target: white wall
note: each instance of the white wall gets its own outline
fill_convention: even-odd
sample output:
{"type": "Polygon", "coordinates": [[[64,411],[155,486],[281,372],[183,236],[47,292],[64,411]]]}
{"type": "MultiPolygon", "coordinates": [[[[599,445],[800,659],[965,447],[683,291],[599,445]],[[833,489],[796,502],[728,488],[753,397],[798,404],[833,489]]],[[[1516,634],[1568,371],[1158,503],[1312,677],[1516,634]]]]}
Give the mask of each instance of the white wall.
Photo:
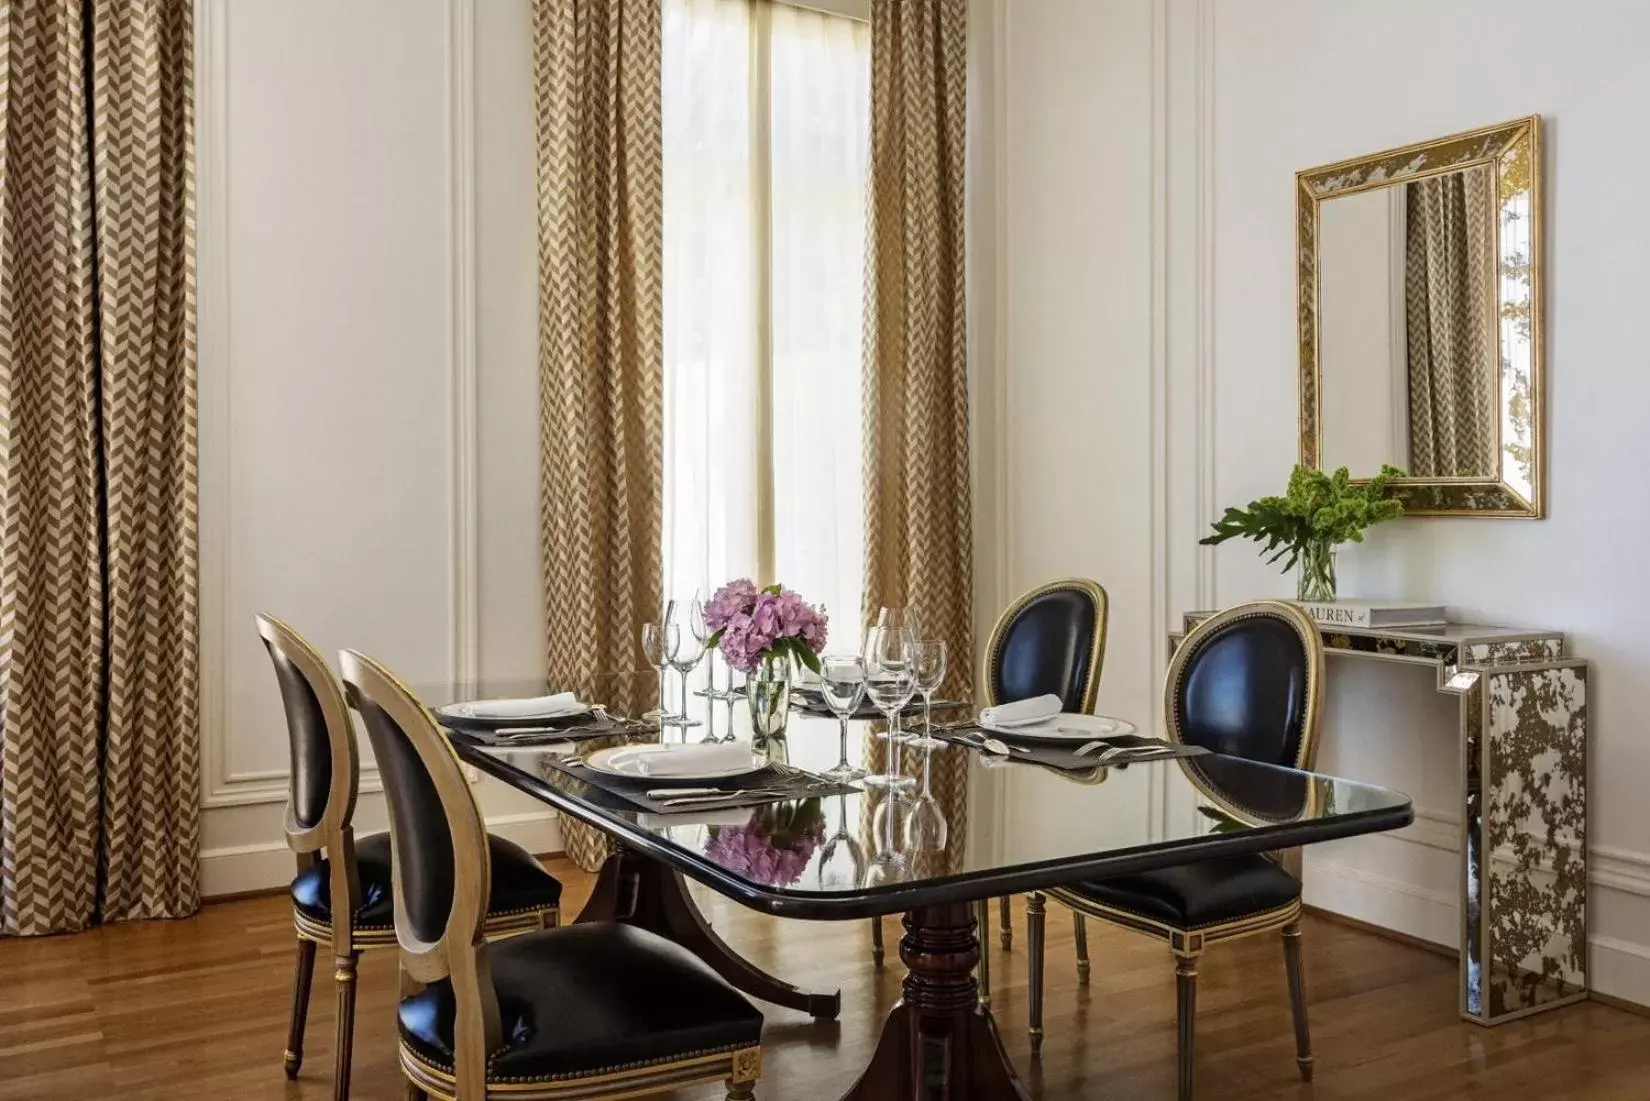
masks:
{"type": "MultiPolygon", "coordinates": [[[[1539,111],[1545,116],[1549,196],[1548,331],[1551,518],[1542,522],[1418,519],[1391,526],[1342,556],[1344,589],[1446,602],[1462,617],[1563,628],[1591,661],[1593,978],[1599,990],[1650,1004],[1650,805],[1636,790],[1650,768],[1650,743],[1639,730],[1650,687],[1650,639],[1639,624],[1649,597],[1638,561],[1650,524],[1650,505],[1626,480],[1650,458],[1650,438],[1635,424],[1650,392],[1636,305],[1650,290],[1640,257],[1650,211],[1637,197],[1650,149],[1628,140],[1650,79],[1638,45],[1650,30],[1650,8],[1593,0],[1556,9],[1537,0],[1251,0],[1137,0],[998,3],[1007,63],[998,95],[1005,123],[1001,248],[1004,414],[992,430],[1003,457],[1008,520],[1000,547],[1009,588],[1074,571],[1101,579],[1111,593],[1113,621],[1100,707],[1134,716],[1155,714],[1162,669],[1161,632],[1182,611],[1293,590],[1244,544],[1203,552],[1194,543],[1221,507],[1279,490],[1298,453],[1292,174],[1305,167],[1539,111]]],[[[1398,785],[1416,796],[1418,823],[1401,833],[1324,848],[1308,870],[1308,899],[1442,941],[1457,927],[1454,710],[1414,673],[1334,659],[1322,766],[1398,785]]],[[[1151,814],[1185,813],[1156,799],[1151,814]]]]}
{"type": "MultiPolygon", "coordinates": [[[[414,685],[476,675],[517,676],[542,668],[537,520],[535,302],[527,0],[361,0],[344,6],[313,0],[200,0],[199,11],[203,721],[203,887],[208,895],[273,886],[290,878],[292,864],[280,832],[287,749],[278,693],[250,617],[267,609],[312,637],[326,654],[349,645],[380,656],[414,685]]],[[[553,823],[536,803],[483,784],[482,803],[495,827],[539,852],[560,847],[553,823]]],[[[369,767],[357,816],[358,830],[383,829],[382,800],[369,767]]]]}

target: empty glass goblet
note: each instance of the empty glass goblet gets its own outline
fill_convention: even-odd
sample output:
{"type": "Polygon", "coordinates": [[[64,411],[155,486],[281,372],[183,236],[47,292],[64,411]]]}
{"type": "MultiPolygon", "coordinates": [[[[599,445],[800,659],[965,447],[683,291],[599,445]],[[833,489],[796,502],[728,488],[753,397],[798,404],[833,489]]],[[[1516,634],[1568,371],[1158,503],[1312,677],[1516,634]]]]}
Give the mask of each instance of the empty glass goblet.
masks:
{"type": "Polygon", "coordinates": [[[670,666],[679,646],[679,630],[673,622],[644,623],[642,630],[642,647],[644,659],[659,673],[659,700],[658,721],[662,727],[672,725],[676,717],[669,713],[666,702],[666,671],[670,666]]]}
{"type": "Polygon", "coordinates": [[[933,696],[945,679],[948,653],[946,643],[939,640],[923,640],[914,644],[911,651],[916,691],[922,695],[924,702],[924,731],[920,737],[909,739],[908,744],[930,751],[942,747],[945,743],[933,737],[931,716],[933,696]]]}

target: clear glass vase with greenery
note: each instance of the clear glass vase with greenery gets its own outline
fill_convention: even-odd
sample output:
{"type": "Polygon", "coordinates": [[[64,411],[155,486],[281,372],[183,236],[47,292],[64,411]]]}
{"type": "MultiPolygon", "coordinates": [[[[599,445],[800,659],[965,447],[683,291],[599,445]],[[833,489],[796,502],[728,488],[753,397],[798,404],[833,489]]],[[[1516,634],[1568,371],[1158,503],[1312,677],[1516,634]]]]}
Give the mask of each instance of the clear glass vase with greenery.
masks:
{"type": "Polygon", "coordinates": [[[1293,469],[1285,496],[1264,496],[1244,508],[1228,507],[1220,520],[1212,523],[1213,533],[1200,542],[1215,546],[1237,536],[1264,544],[1260,551],[1270,564],[1282,561],[1285,573],[1299,565],[1297,599],[1318,602],[1336,600],[1335,548],[1344,542],[1362,542],[1367,527],[1402,516],[1403,502],[1384,493],[1388,478],[1404,476],[1400,469],[1384,464],[1379,474],[1365,482],[1355,484],[1345,466],[1330,474],[1317,469],[1298,465],[1293,469]]]}

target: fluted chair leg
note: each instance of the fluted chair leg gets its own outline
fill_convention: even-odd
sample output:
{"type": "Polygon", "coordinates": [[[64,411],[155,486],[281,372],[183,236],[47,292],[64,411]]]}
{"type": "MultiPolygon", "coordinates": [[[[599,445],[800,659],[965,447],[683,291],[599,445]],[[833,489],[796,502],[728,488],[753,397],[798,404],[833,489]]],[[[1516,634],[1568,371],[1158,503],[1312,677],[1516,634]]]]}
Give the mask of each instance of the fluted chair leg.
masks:
{"type": "Polygon", "coordinates": [[[1194,1094],[1196,991],[1198,957],[1194,955],[1176,955],[1178,1050],[1178,1101],[1192,1101],[1194,1094]]]}
{"type": "Polygon", "coordinates": [[[882,919],[878,916],[870,919],[872,934],[872,959],[875,968],[881,970],[884,965],[885,952],[882,919]]]}
{"type": "Polygon", "coordinates": [[[349,1093],[356,997],[358,951],[335,958],[335,978],[337,985],[337,1024],[336,1061],[334,1079],[334,1101],[347,1101],[349,1093]]]}
{"type": "Polygon", "coordinates": [[[726,1081],[726,1101],[753,1101],[755,1083],[751,1081],[743,1081],[731,1078],[726,1081]]]}
{"type": "Polygon", "coordinates": [[[428,1101],[428,1095],[422,1088],[411,1082],[408,1082],[406,1088],[406,1101],[428,1101]]]}
{"type": "Polygon", "coordinates": [[[999,901],[1000,934],[1002,950],[1011,951],[1012,943],[1011,899],[1007,896],[1002,896],[999,901]]]}
{"type": "Polygon", "coordinates": [[[1027,895],[1027,906],[1029,1033],[1031,1052],[1034,1057],[1040,1055],[1043,1038],[1043,983],[1045,936],[1045,902],[1042,893],[1034,892],[1027,895]]]}
{"type": "Polygon", "coordinates": [[[990,1007],[990,954],[989,949],[990,927],[990,900],[981,900],[975,904],[977,931],[977,939],[981,947],[977,972],[979,1004],[983,1007],[990,1007]]]}
{"type": "Polygon", "coordinates": [[[1292,1012],[1296,1038],[1297,1064],[1302,1081],[1311,1082],[1313,1075],[1313,1062],[1304,989],[1300,927],[1298,921],[1285,926],[1282,933],[1292,1012]]]}
{"type": "Polygon", "coordinates": [[[1087,985],[1090,980],[1090,963],[1086,931],[1086,920],[1083,914],[1073,911],[1078,982],[1082,985],[1087,985]]]}
{"type": "Polygon", "coordinates": [[[284,1055],[284,1069],[287,1079],[297,1079],[302,1062],[307,1012],[311,991],[314,964],[317,946],[315,942],[300,936],[297,940],[297,950],[294,975],[293,996],[287,1045],[284,1055]]]}

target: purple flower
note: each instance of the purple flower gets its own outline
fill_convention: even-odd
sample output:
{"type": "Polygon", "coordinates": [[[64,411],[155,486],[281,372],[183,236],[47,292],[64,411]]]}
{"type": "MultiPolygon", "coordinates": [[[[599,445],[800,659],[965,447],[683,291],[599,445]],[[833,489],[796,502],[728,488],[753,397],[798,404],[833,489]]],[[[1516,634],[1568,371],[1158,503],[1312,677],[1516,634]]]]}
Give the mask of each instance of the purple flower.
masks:
{"type": "Polygon", "coordinates": [[[781,632],[780,597],[770,593],[763,593],[757,599],[751,614],[751,618],[755,629],[771,639],[780,637],[781,632]]]}
{"type": "Polygon", "coordinates": [[[706,856],[721,866],[758,882],[776,886],[789,886],[801,879],[825,833],[823,816],[817,799],[782,809],[762,808],[754,812],[750,822],[745,826],[713,827],[705,848],[706,856]]]}
{"type": "Polygon", "coordinates": [[[728,583],[715,593],[705,609],[706,622],[711,630],[721,630],[727,627],[734,616],[740,613],[749,613],[758,595],[758,591],[752,580],[741,578],[728,583]]]}

